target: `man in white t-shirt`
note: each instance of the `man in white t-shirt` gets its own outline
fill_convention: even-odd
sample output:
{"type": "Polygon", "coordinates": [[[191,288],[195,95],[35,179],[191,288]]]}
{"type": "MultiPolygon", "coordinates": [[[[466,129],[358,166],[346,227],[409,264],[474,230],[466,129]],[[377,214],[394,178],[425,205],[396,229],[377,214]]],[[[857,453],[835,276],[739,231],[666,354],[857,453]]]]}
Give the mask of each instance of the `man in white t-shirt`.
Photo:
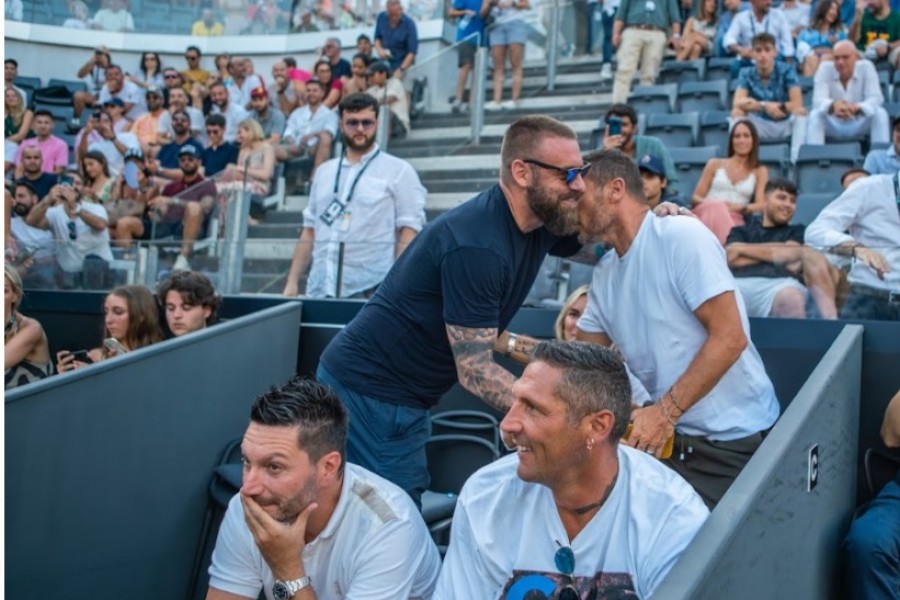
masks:
{"type": "MultiPolygon", "coordinates": [[[[81,287],[84,283],[83,276],[88,262],[92,263],[92,271],[96,272],[93,265],[107,263],[113,260],[108,229],[108,213],[102,205],[91,202],[83,202],[80,188],[70,174],[66,182],[54,187],[45,199],[40,202],[31,210],[26,219],[27,224],[42,229],[50,230],[55,238],[57,247],[56,256],[60,270],[60,283],[63,288],[81,287]]],[[[87,287],[93,288],[102,287],[105,282],[101,281],[87,287]]],[[[106,270],[106,266],[101,266],[100,271],[106,270]]]]}
{"type": "Polygon", "coordinates": [[[125,116],[132,121],[147,112],[147,107],[145,95],[143,89],[131,81],[126,79],[120,66],[112,64],[106,68],[106,82],[99,92],[98,101],[102,106],[107,103],[113,98],[119,98],[124,102],[125,116]]]}
{"type": "Polygon", "coordinates": [[[451,541],[433,600],[555,598],[579,598],[643,598],[650,597],[707,518],[709,512],[696,492],[677,474],[653,458],[619,443],[631,414],[631,393],[626,369],[613,350],[581,342],[547,341],[538,343],[521,378],[512,386],[513,403],[500,426],[506,444],[518,451],[479,470],[464,484],[453,519],[451,541]]]}
{"type": "Polygon", "coordinates": [[[292,158],[308,155],[313,156],[313,172],[322,163],[330,158],[334,138],[338,130],[338,114],[323,103],[326,92],[321,82],[314,78],[306,81],[306,94],[307,104],[292,111],[287,121],[282,137],[282,143],[275,147],[276,158],[281,161],[286,161],[292,158]]]}
{"type": "Polygon", "coordinates": [[[658,457],[674,432],[677,451],[666,463],[690,481],[709,507],[714,507],[761,443],[779,415],[779,404],[758,352],[751,342],[745,308],[727,264],[724,248],[700,221],[692,218],[653,218],[648,207],[637,165],[618,151],[602,150],[590,154],[586,192],[579,206],[580,235],[611,248],[595,267],[587,308],[578,323],[580,339],[608,345],[615,341],[627,364],[656,402],[633,412],[634,429],[627,443],[658,457]]]}
{"type": "Polygon", "coordinates": [[[234,142],[237,140],[238,128],[241,122],[250,117],[249,113],[241,106],[232,101],[224,84],[219,81],[210,86],[209,91],[209,96],[212,103],[210,114],[220,114],[226,119],[226,125],[224,137],[225,141],[230,142],[234,142]]]}
{"type": "Polygon", "coordinates": [[[367,69],[367,80],[369,86],[367,93],[373,96],[381,105],[386,104],[390,107],[391,116],[390,135],[394,137],[404,137],[410,129],[409,103],[405,89],[400,79],[390,77],[390,72],[387,64],[380,62],[375,62],[367,69]]]}
{"type": "Polygon", "coordinates": [[[334,600],[345,598],[379,600],[391,598],[416,599],[431,598],[440,567],[440,558],[425,524],[409,496],[397,486],[357,465],[344,463],[348,416],[338,397],[327,387],[314,381],[296,377],[283,385],[274,387],[256,399],[250,413],[250,421],[241,446],[244,463],[242,488],[230,503],[220,529],[212,560],[207,600],[256,599],[264,588],[266,598],[334,600]]]}

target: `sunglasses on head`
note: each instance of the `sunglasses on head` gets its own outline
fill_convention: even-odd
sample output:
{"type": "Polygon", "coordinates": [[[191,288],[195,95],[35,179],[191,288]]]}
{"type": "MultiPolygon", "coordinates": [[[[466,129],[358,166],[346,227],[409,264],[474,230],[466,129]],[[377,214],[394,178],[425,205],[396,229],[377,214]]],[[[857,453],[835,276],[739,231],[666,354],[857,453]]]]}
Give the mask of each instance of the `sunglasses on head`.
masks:
{"type": "Polygon", "coordinates": [[[544,163],[535,159],[525,158],[527,159],[522,159],[523,162],[537,166],[544,169],[555,171],[564,175],[566,184],[571,184],[579,175],[584,178],[591,166],[590,163],[585,164],[579,167],[561,167],[544,163]]]}
{"type": "Polygon", "coordinates": [[[347,128],[353,130],[357,129],[361,126],[365,129],[369,129],[375,126],[376,123],[375,120],[369,119],[348,119],[343,123],[347,128]]]}

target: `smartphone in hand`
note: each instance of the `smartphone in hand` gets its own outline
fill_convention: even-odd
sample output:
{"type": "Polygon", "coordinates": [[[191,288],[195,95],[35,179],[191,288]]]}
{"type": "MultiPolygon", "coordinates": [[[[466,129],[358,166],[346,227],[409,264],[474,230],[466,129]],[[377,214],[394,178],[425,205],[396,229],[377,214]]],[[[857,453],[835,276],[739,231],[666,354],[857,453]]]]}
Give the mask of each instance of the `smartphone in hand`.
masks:
{"type": "Polygon", "coordinates": [[[88,350],[77,350],[70,353],[76,361],[88,364],[93,364],[93,361],[89,354],[88,350]]]}

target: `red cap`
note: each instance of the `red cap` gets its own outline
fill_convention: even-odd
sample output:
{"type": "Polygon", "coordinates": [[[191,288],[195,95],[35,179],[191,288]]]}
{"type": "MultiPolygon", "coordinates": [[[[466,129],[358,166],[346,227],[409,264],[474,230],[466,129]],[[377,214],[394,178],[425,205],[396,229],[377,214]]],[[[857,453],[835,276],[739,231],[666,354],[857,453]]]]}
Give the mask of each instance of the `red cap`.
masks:
{"type": "Polygon", "coordinates": [[[252,100],[253,99],[268,98],[268,93],[265,87],[261,85],[253,89],[250,94],[252,100]]]}

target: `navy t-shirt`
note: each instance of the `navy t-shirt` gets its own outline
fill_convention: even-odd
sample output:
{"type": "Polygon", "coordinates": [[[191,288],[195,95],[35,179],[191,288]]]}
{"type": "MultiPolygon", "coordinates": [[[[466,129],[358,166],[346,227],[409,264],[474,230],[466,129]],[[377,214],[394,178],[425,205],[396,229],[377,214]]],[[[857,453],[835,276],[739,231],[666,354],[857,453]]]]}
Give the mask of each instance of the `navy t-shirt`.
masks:
{"type": "Polygon", "coordinates": [[[546,255],[570,256],[580,248],[575,236],[560,238],[541,228],[523,235],[515,222],[499,184],[439,217],[422,231],[397,261],[373,297],[358,314],[332,341],[321,356],[322,365],[347,388],[389,403],[422,408],[432,407],[457,380],[456,366],[446,333],[446,324],[475,328],[494,328],[504,331],[526,297],[546,255]]]}
{"type": "Polygon", "coordinates": [[[193,146],[201,155],[204,150],[203,146],[191,136],[182,144],[173,141],[160,147],[157,157],[162,168],[171,169],[178,169],[180,165],[179,156],[180,147],[187,145],[193,146]]]}
{"type": "Polygon", "coordinates": [[[212,147],[203,149],[202,160],[206,176],[209,177],[214,175],[225,169],[228,164],[236,164],[239,153],[239,148],[230,142],[226,142],[214,150],[212,147]]]}
{"type": "MultiPolygon", "coordinates": [[[[781,243],[791,241],[804,244],[805,225],[789,225],[770,227],[764,227],[760,220],[753,219],[749,224],[732,228],[725,244],[736,243],[763,244],[768,243],[781,243]]],[[[794,275],[785,269],[783,265],[765,262],[761,262],[751,265],[733,268],[732,272],[735,277],[766,277],[775,278],[794,277],[794,275]]]]}

